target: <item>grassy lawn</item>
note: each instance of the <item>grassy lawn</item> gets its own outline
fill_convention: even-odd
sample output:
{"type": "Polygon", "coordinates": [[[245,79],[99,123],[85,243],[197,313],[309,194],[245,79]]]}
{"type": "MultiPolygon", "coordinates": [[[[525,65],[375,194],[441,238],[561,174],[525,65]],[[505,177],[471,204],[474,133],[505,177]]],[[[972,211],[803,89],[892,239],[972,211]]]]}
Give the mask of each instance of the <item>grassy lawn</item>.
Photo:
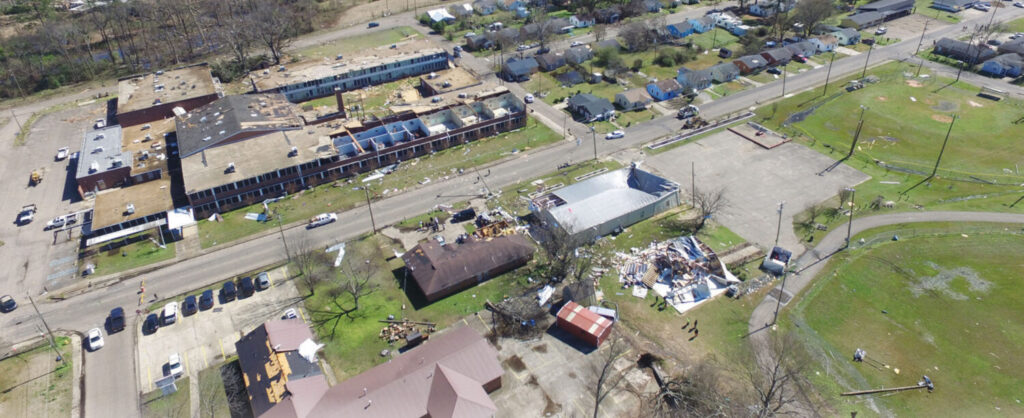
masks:
{"type": "Polygon", "coordinates": [[[406,219],[394,225],[396,227],[400,229],[415,229],[419,228],[421,222],[425,224],[430,221],[436,216],[440,222],[445,222],[451,215],[446,211],[432,211],[406,219]]]}
{"type": "Polygon", "coordinates": [[[739,38],[723,29],[716,27],[714,30],[699,34],[693,34],[684,39],[706,50],[716,48],[727,48],[731,50],[735,53],[738,53],[737,48],[739,44],[738,42],[739,38]]]}
{"type": "Polygon", "coordinates": [[[230,418],[231,416],[224,385],[220,372],[221,366],[206,368],[199,373],[200,416],[207,418],[230,418]]]}
{"type": "Polygon", "coordinates": [[[80,264],[92,263],[96,266],[95,275],[99,276],[117,273],[158,262],[175,258],[175,243],[167,242],[164,249],[147,239],[118,248],[106,251],[97,251],[95,255],[83,259],[80,264]]]}
{"type": "Polygon", "coordinates": [[[1014,33],[1019,32],[1024,32],[1024,18],[1020,18],[1009,22],[1002,23],[1006,27],[1006,31],[1014,33]]]}
{"type": "MultiPolygon", "coordinates": [[[[526,128],[478,140],[466,145],[461,145],[402,163],[398,169],[380,180],[368,183],[374,196],[383,196],[384,190],[403,190],[415,186],[426,177],[436,181],[445,176],[454,174],[460,169],[467,169],[501,159],[516,152],[553,143],[561,139],[560,135],[531,117],[526,128]]],[[[330,211],[335,212],[346,211],[366,201],[363,190],[352,190],[363,185],[358,179],[349,184],[341,180],[342,187],[335,187],[331,184],[324,184],[269,205],[272,210],[282,215],[282,225],[307,219],[319,213],[330,211]]],[[[277,222],[258,222],[245,219],[246,212],[263,213],[262,203],[234,210],[223,214],[221,222],[199,221],[200,240],[203,248],[232,241],[277,227],[277,222]]],[[[365,178],[365,174],[358,178],[365,178]]]]}
{"type": "Polygon", "coordinates": [[[916,10],[916,14],[949,23],[958,23],[961,19],[959,14],[931,8],[932,2],[931,0],[915,0],[914,6],[916,10]]]}
{"type": "Polygon", "coordinates": [[[333,59],[339,54],[347,55],[390,44],[405,40],[422,38],[424,36],[412,28],[407,26],[403,26],[369,33],[364,35],[345,38],[343,42],[331,42],[308,47],[290,53],[303,59],[329,58],[333,59]]]}
{"type": "Polygon", "coordinates": [[[727,96],[731,94],[737,93],[753,86],[748,83],[744,83],[739,80],[735,80],[725,83],[715,83],[709,90],[720,96],[727,96]]]}
{"type": "MultiPolygon", "coordinates": [[[[625,91],[626,88],[617,84],[605,82],[593,83],[583,83],[569,87],[562,86],[560,82],[555,79],[553,74],[560,74],[572,70],[567,68],[563,68],[553,73],[538,73],[531,76],[531,79],[521,84],[524,89],[535,94],[540,93],[547,93],[540,99],[547,103],[553,105],[557,99],[565,99],[578,93],[589,93],[613,101],[615,94],[625,91]]],[[[596,66],[594,71],[601,71],[596,66]]]]}
{"type": "MultiPolygon", "coordinates": [[[[528,266],[482,283],[475,287],[427,305],[416,284],[410,279],[407,293],[401,289],[405,277],[401,274],[403,265],[401,258],[393,258],[394,245],[378,235],[348,243],[346,257],[369,260],[377,269],[371,280],[379,289],[360,299],[360,308],[349,316],[340,314],[333,298],[330,283],[320,284],[315,295],[307,299],[305,303],[320,339],[326,346],[323,353],[340,382],[385,361],[380,352],[385,349],[395,350],[401,347],[391,345],[377,336],[384,324],[378,321],[392,315],[398,318],[437,323],[438,329],[446,327],[483,308],[486,300],[497,302],[507,296],[520,294],[527,284],[525,276],[528,266]]],[[[353,307],[350,295],[339,293],[338,302],[343,308],[353,307]]],[[[467,320],[478,320],[471,316],[467,320]]]]}
{"type": "Polygon", "coordinates": [[[147,393],[142,396],[141,404],[143,417],[162,417],[185,418],[191,416],[190,409],[189,377],[184,377],[175,382],[177,389],[176,393],[166,396],[162,396],[162,392],[158,390],[147,393]]]}
{"type": "Polygon", "coordinates": [[[926,373],[936,383],[936,395],[917,390],[898,395],[873,397],[874,401],[889,411],[883,415],[940,416],[954,410],[961,416],[1024,415],[1018,388],[1024,386],[1024,373],[1015,360],[1024,357],[1024,327],[1018,319],[1024,312],[1020,302],[1024,293],[1017,280],[1024,272],[1020,263],[1007,263],[1024,251],[1020,225],[914,224],[864,232],[863,237],[901,233],[900,241],[886,240],[834,257],[811,289],[779,323],[800,324],[797,329],[814,361],[806,374],[838,411],[865,410],[862,398],[838,397],[838,392],[857,389],[913,385],[926,373]],[[847,360],[857,347],[867,350],[867,361],[858,364],[847,360]],[[908,227],[924,233],[913,238],[908,227]]]}
{"type": "MultiPolygon", "coordinates": [[[[865,122],[856,151],[847,164],[873,177],[857,187],[858,210],[868,210],[868,203],[876,199],[894,202],[896,210],[927,209],[1004,211],[1022,193],[1017,185],[1024,183],[1024,175],[1019,174],[1018,167],[1024,154],[1024,144],[1014,139],[1024,137],[1024,125],[1014,124],[1024,103],[1013,99],[994,102],[975,96],[979,89],[972,85],[942,78],[904,79],[904,72],[917,71],[915,64],[890,63],[869,72],[881,78],[881,82],[850,93],[843,92],[836,98],[822,98],[821,89],[815,89],[757,110],[756,121],[790,135],[803,144],[838,159],[848,150],[857,123],[861,105],[867,107],[865,122]],[[877,161],[930,174],[953,114],[958,116],[936,178],[915,188],[926,176],[890,170],[878,165],[877,161]],[[804,121],[782,125],[790,115],[818,106],[804,121]]],[[[837,95],[847,79],[834,81],[830,91],[837,95]]]]}
{"type": "Polygon", "coordinates": [[[4,416],[67,416],[71,413],[72,401],[72,362],[70,337],[57,337],[56,342],[59,350],[66,361],[64,365],[55,361],[54,353],[47,343],[34,349],[28,350],[0,361],[0,410],[4,411],[4,416]]]}
{"type": "Polygon", "coordinates": [[[646,109],[641,111],[617,112],[616,114],[615,123],[622,127],[628,127],[634,124],[647,122],[653,119],[657,116],[652,110],[646,109]]]}

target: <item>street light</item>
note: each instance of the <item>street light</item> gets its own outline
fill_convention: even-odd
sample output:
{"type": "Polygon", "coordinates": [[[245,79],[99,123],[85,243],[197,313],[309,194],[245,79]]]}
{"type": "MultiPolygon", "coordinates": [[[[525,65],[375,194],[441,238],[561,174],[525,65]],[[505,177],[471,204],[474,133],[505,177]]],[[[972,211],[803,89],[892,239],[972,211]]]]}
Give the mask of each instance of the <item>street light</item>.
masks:
{"type": "Polygon", "coordinates": [[[779,240],[781,229],[781,223],[783,210],[785,202],[779,202],[777,211],[778,215],[778,219],[777,232],[775,240],[775,245],[777,248],[779,240]]]}

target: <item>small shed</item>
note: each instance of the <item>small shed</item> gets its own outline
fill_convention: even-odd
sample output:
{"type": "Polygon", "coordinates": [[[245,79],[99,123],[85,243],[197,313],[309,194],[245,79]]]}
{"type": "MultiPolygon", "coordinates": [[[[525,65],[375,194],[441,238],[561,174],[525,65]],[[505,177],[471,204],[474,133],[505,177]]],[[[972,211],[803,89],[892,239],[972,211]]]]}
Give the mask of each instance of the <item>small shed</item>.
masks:
{"type": "Polygon", "coordinates": [[[558,312],[556,322],[557,326],[576,337],[595,347],[599,347],[607,338],[610,334],[614,322],[572,301],[568,301],[558,312]]]}

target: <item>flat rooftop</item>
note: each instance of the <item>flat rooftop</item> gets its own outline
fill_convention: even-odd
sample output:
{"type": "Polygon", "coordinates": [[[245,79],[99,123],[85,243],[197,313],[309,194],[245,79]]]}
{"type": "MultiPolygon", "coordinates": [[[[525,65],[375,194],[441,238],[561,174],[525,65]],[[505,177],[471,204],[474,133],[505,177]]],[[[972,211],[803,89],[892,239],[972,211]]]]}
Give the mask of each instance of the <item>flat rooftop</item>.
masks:
{"type": "Polygon", "coordinates": [[[507,93],[509,89],[492,82],[486,82],[462,91],[451,91],[429,97],[421,98],[417,100],[404,103],[391,105],[389,109],[396,114],[405,111],[412,111],[418,114],[430,113],[444,107],[456,104],[467,104],[475,102],[481,97],[485,97],[501,93],[507,93]],[[464,95],[466,97],[458,97],[464,95]]]}
{"type": "Polygon", "coordinates": [[[421,82],[430,86],[431,89],[439,94],[454,91],[482,84],[481,82],[468,72],[460,67],[454,67],[447,70],[432,73],[420,76],[421,82]]]}
{"type": "Polygon", "coordinates": [[[166,176],[160,179],[130,186],[105,190],[98,193],[95,199],[93,213],[92,230],[97,230],[131,220],[141,218],[146,216],[168,211],[173,209],[173,202],[171,196],[171,179],[166,176]],[[129,216],[126,212],[128,204],[133,204],[135,208],[135,213],[129,216]]]}
{"type": "Polygon", "coordinates": [[[177,118],[177,134],[179,150],[182,157],[187,157],[204,149],[217,146],[220,142],[247,132],[294,129],[299,127],[303,124],[294,111],[295,106],[286,99],[284,95],[273,93],[261,93],[259,94],[235,95],[226,96],[202,107],[195,109],[183,117],[177,118]]]}
{"type": "Polygon", "coordinates": [[[117,113],[120,114],[151,107],[155,105],[177,102],[216,93],[217,89],[208,65],[204,63],[163,72],[157,72],[120,79],[118,85],[118,98],[117,113]]]}
{"type": "Polygon", "coordinates": [[[308,60],[297,63],[283,65],[284,71],[274,68],[251,72],[250,76],[258,90],[262,91],[306,81],[316,80],[351,71],[370,68],[399,59],[442,52],[445,51],[431,41],[420,39],[396,43],[393,49],[390,45],[366,50],[364,54],[339,60],[333,60],[326,58],[315,60],[308,60]]]}
{"type": "Polygon", "coordinates": [[[122,150],[132,154],[131,176],[159,169],[164,172],[167,167],[168,150],[165,135],[175,131],[175,121],[172,117],[144,124],[122,127],[121,145],[122,150]]]}
{"type": "Polygon", "coordinates": [[[76,179],[100,173],[132,163],[132,154],[122,150],[122,129],[118,124],[95,130],[89,130],[84,133],[82,146],[76,172],[76,179]]]}
{"type": "Polygon", "coordinates": [[[323,157],[332,156],[338,154],[329,135],[337,129],[330,124],[308,125],[296,130],[274,132],[256,137],[208,148],[182,159],[182,173],[186,193],[191,193],[242,180],[276,170],[291,167],[323,157]],[[227,173],[228,163],[234,163],[234,172],[227,173]],[[293,146],[297,149],[297,155],[289,156],[293,146]]]}

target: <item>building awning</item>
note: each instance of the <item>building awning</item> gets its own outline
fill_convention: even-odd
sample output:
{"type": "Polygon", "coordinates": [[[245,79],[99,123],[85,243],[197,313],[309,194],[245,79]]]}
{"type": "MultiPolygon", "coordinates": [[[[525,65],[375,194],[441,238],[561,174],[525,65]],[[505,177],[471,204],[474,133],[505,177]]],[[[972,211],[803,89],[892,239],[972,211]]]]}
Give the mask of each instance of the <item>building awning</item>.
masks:
{"type": "Polygon", "coordinates": [[[167,219],[163,218],[146,223],[138,225],[103,235],[96,236],[91,238],[86,241],[86,247],[110,241],[127,236],[150,229],[159,227],[167,223],[167,219]]]}
{"type": "Polygon", "coordinates": [[[195,222],[193,211],[191,207],[182,207],[166,212],[168,223],[168,229],[177,229],[194,224],[195,222]]]}

